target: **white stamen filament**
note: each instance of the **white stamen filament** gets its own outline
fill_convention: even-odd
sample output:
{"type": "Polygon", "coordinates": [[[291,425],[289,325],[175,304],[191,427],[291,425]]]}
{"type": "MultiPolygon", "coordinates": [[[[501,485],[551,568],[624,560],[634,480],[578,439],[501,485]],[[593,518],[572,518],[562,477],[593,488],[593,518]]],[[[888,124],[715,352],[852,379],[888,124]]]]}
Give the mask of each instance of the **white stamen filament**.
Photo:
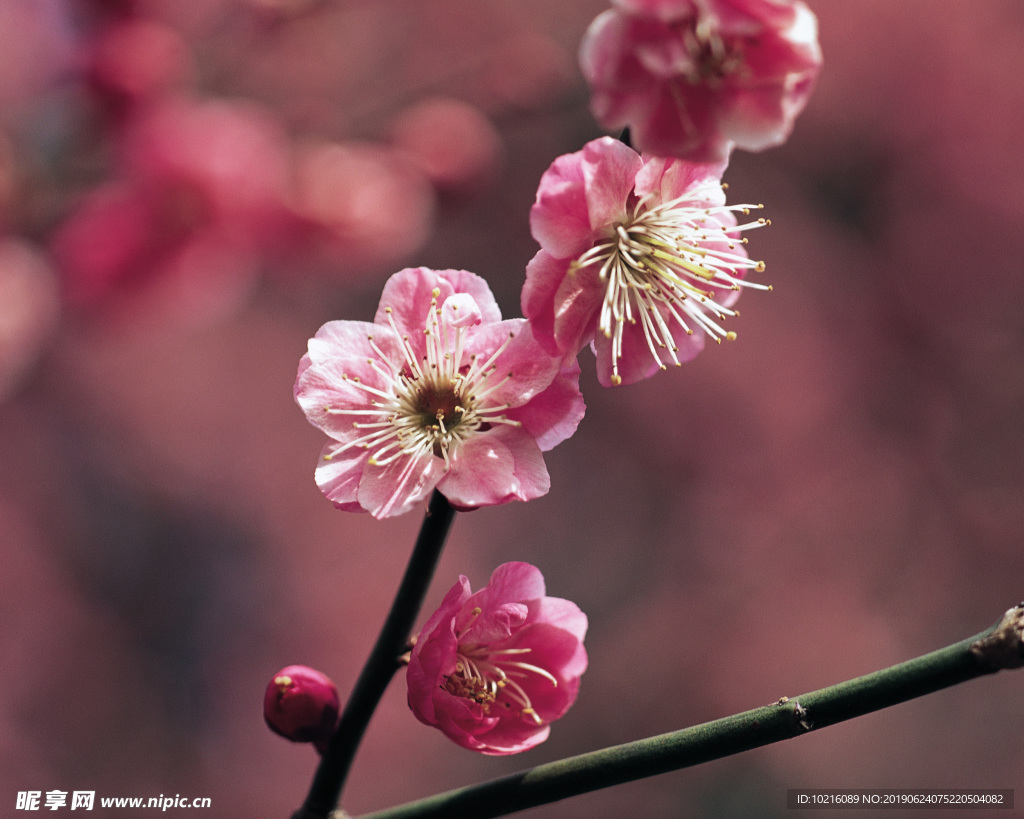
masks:
{"type": "Polygon", "coordinates": [[[534,709],[531,699],[526,691],[513,677],[524,679],[533,674],[544,678],[557,688],[558,681],[550,672],[538,666],[516,660],[505,659],[507,655],[529,654],[530,648],[489,650],[484,646],[459,646],[455,673],[446,678],[445,687],[450,693],[469,698],[483,706],[486,713],[493,702],[501,700],[508,707],[515,707],[521,717],[533,720],[538,726],[543,722],[534,709]]]}
{"type": "Polygon", "coordinates": [[[770,291],[772,286],[743,280],[740,270],[764,271],[764,263],[731,251],[738,244],[745,244],[747,239],[737,240],[729,234],[770,225],[770,220],[756,219],[734,227],[720,224],[714,217],[732,212],[748,214],[762,205],[740,205],[699,208],[684,203],[706,197],[700,188],[674,200],[651,206],[649,196],[639,200],[625,221],[614,226],[614,233],[587,250],[570,267],[570,273],[596,268],[599,279],[604,283],[604,297],[598,320],[598,330],[611,340],[612,384],[620,384],[619,363],[623,353],[623,333],[625,325],[640,322],[647,348],[659,367],[664,369],[667,361],[680,365],[672,333],[673,321],[689,336],[697,327],[717,342],[735,339],[736,333],[726,330],[716,321],[739,314],[719,301],[716,291],[735,291],[745,287],[770,291]]]}
{"type": "Polygon", "coordinates": [[[367,463],[377,466],[385,466],[401,458],[409,457],[399,481],[407,481],[422,458],[439,456],[449,465],[451,452],[485,425],[503,424],[519,426],[504,415],[509,405],[488,403],[491,396],[513,377],[513,373],[504,373],[502,378],[496,378],[495,362],[512,341],[512,334],[482,363],[473,354],[462,373],[467,328],[449,326],[437,302],[441,292],[435,288],[424,332],[425,350],[423,358],[417,358],[408,337],[400,335],[389,308],[385,311],[392,330],[399,341],[402,357],[397,361],[392,360],[377,343],[373,336],[368,336],[369,345],[378,358],[366,361],[380,378],[381,387],[367,385],[357,377],[341,376],[348,385],[366,393],[370,401],[366,407],[324,407],[327,414],[355,416],[351,426],[364,434],[331,448],[323,458],[329,460],[350,449],[360,448],[372,451],[367,463]]]}

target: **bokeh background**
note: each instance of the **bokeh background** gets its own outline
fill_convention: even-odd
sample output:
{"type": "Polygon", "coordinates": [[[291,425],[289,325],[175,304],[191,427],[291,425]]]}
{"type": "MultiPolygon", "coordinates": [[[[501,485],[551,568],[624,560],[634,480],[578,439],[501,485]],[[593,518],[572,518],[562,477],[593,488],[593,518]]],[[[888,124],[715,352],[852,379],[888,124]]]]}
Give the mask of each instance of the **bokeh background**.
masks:
{"type": "MultiPolygon", "coordinates": [[[[517,316],[524,266],[535,250],[527,222],[538,179],[551,160],[598,135],[574,58],[580,37],[604,0],[4,0],[0,5],[0,734],[0,805],[10,813],[18,790],[95,790],[98,796],[211,796],[210,816],[286,817],[304,798],[316,752],[273,736],[261,723],[262,688],[280,666],[303,662],[329,673],[346,695],[376,635],[421,520],[419,512],[384,522],[334,510],[312,482],[322,438],[292,402],[292,380],[307,339],[327,319],[370,319],[385,278],[407,264],[472,269],[488,279],[506,315],[517,316]]],[[[428,601],[432,608],[461,572],[479,587],[499,562],[527,559],[543,569],[550,594],[574,599],[590,616],[590,666],[577,704],[541,747],[521,757],[489,759],[458,748],[410,716],[400,676],[386,694],[352,774],[345,807],[356,814],[557,758],[705,721],[872,671],[980,632],[1024,596],[1024,283],[1019,252],[1024,206],[1024,7],[1015,0],[814,0],[826,62],[815,95],[784,148],[735,156],[726,177],[732,201],[764,202],[774,226],[750,237],[775,291],[743,295],[737,342],[708,349],[692,363],[633,387],[602,391],[583,353],[587,414],[577,434],[547,456],[553,490],[541,500],[459,515],[428,601]]],[[[770,748],[528,812],[533,817],[784,817],[787,787],[1015,787],[1024,800],[1024,677],[1006,672],[770,748]]]]}

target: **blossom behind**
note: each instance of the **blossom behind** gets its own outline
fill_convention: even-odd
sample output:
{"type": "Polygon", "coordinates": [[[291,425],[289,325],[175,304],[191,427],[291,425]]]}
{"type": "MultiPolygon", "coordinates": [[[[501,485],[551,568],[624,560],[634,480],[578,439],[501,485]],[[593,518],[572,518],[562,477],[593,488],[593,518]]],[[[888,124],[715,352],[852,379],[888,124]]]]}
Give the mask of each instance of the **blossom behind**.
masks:
{"type": "Polygon", "coordinates": [[[756,152],[784,142],[810,96],[821,62],[816,17],[802,2],[787,0],[616,0],[616,7],[594,19],[580,48],[581,68],[592,88],[592,112],[603,125],[614,130],[629,126],[632,143],[642,151],[700,161],[725,160],[733,146],[756,152]]]}
{"type": "Polygon", "coordinates": [[[493,573],[487,586],[474,594],[464,575],[449,591],[438,610],[428,619],[412,650],[407,674],[409,707],[421,722],[437,727],[458,745],[489,755],[505,755],[527,750],[548,738],[551,722],[563,716],[576,699],[581,677],[588,664],[583,642],[587,628],[587,618],[573,602],[547,596],[543,577],[537,567],[520,562],[502,564],[493,573]]]}

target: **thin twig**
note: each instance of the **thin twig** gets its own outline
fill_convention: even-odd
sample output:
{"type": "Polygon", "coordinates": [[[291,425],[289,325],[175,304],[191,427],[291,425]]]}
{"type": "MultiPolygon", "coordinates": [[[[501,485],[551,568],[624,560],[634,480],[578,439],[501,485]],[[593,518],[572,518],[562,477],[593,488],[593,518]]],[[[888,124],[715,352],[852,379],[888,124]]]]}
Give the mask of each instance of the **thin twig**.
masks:
{"type": "Polygon", "coordinates": [[[308,795],[302,807],[294,813],[292,819],[326,819],[336,807],[357,749],[375,709],[392,677],[400,666],[399,657],[407,650],[410,633],[432,579],[436,566],[456,512],[444,496],[435,491],[431,499],[417,539],[391,609],[368,659],[353,689],[333,738],[318,767],[308,795]]]}
{"type": "Polygon", "coordinates": [[[553,762],[485,783],[444,793],[364,816],[360,819],[421,819],[458,816],[462,819],[489,819],[614,785],[700,764],[793,737],[943,689],[996,671],[1024,666],[1024,602],[1006,612],[1000,622],[986,632],[918,658],[834,686],[698,726],[553,762]]]}

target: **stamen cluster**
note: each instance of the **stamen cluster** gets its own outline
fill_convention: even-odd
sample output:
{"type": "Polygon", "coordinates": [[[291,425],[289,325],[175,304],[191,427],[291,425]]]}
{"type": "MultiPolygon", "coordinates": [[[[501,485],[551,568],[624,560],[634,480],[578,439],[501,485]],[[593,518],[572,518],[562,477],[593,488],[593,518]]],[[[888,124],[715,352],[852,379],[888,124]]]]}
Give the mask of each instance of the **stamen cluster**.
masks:
{"type": "MultiPolygon", "coordinates": [[[[422,362],[416,358],[407,334],[401,334],[394,322],[392,308],[386,306],[385,315],[391,328],[400,339],[401,360],[393,361],[377,344],[372,334],[366,340],[379,357],[369,362],[385,381],[385,389],[374,388],[343,372],[342,378],[369,395],[369,406],[357,409],[326,407],[329,414],[365,417],[366,421],[353,421],[353,428],[366,431],[363,435],[333,446],[325,458],[329,460],[350,448],[359,447],[370,451],[368,465],[385,466],[404,456],[410,456],[415,461],[422,457],[433,456],[442,458],[447,468],[451,466],[451,452],[487,425],[504,423],[518,428],[522,424],[502,414],[510,405],[488,403],[491,395],[513,377],[512,371],[492,383],[497,371],[494,363],[514,337],[513,331],[484,363],[475,353],[468,356],[468,365],[462,366],[466,327],[450,324],[438,304],[441,289],[434,287],[424,332],[426,356],[422,362]]],[[[453,313],[458,305],[448,305],[453,313]]]]}
{"type": "MultiPolygon", "coordinates": [[[[769,290],[770,286],[742,281],[738,272],[744,270],[764,271],[764,263],[750,260],[731,236],[723,242],[723,234],[729,229],[714,217],[739,211],[748,216],[752,206],[724,206],[716,208],[695,208],[687,203],[694,198],[704,198],[699,191],[646,209],[652,195],[638,201],[625,221],[614,224],[614,236],[599,242],[570,264],[570,274],[597,266],[599,279],[606,285],[597,329],[612,341],[612,384],[622,383],[617,364],[623,355],[623,332],[627,324],[639,323],[650,354],[664,370],[663,353],[677,366],[681,364],[671,325],[674,321],[688,336],[693,334],[691,323],[715,341],[736,339],[736,332],[724,330],[717,321],[739,314],[728,306],[728,295],[746,285],[769,290]]],[[[733,227],[729,233],[769,224],[765,218],[733,227]]]]}

